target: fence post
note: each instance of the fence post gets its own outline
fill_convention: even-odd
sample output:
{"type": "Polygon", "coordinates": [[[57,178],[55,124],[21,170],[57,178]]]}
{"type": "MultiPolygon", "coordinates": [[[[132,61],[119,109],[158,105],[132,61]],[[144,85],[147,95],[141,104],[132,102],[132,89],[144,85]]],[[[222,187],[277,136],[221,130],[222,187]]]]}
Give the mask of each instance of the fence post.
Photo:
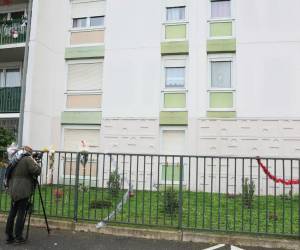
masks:
{"type": "Polygon", "coordinates": [[[78,218],[78,195],[79,181],[79,177],[80,161],[80,153],[77,153],[76,160],[75,180],[74,195],[74,221],[77,222],[78,218]]]}
{"type": "Polygon", "coordinates": [[[178,229],[181,230],[182,230],[182,224],[183,202],[183,170],[183,156],[180,156],[180,172],[179,189],[179,204],[178,219],[178,229]]]}

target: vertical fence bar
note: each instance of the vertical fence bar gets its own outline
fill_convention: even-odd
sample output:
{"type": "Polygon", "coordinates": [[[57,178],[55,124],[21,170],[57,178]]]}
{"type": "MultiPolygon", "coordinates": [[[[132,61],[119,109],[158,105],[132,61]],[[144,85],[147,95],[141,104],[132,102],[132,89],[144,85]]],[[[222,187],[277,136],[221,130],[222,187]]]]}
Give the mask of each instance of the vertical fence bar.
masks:
{"type": "Polygon", "coordinates": [[[160,186],[160,180],[159,182],[160,178],[160,156],[158,156],[157,171],[157,190],[156,197],[157,201],[156,212],[156,225],[158,225],[158,221],[159,209],[159,202],[160,198],[159,200],[160,186]]]}
{"type": "Polygon", "coordinates": [[[197,228],[198,212],[198,175],[199,171],[198,162],[198,157],[196,157],[196,187],[195,202],[196,203],[195,210],[195,228],[197,228]]]}
{"type": "MultiPolygon", "coordinates": [[[[132,178],[131,180],[132,168],[132,155],[130,155],[129,166],[129,188],[131,188],[131,182],[132,178]]],[[[131,208],[131,199],[129,199],[128,204],[128,223],[130,223],[130,218],[131,214],[130,210],[131,208]]]]}
{"type": "MultiPolygon", "coordinates": [[[[190,193],[191,189],[190,187],[191,171],[191,160],[189,157],[189,161],[188,176],[188,206],[187,221],[187,226],[189,229],[190,225],[190,193]]],[[[196,196],[198,195],[196,191],[196,196]]],[[[197,157],[196,159],[198,159],[197,157]]]]}
{"type": "Polygon", "coordinates": [[[214,159],[212,156],[211,161],[211,185],[210,200],[210,229],[212,229],[212,218],[213,212],[212,214],[213,206],[213,183],[214,167],[214,159]]]}
{"type": "Polygon", "coordinates": [[[258,204],[257,211],[258,211],[257,222],[257,232],[261,231],[260,230],[260,187],[261,189],[260,184],[260,166],[258,166],[258,201],[257,199],[258,204]]]}
{"type": "Polygon", "coordinates": [[[244,201],[245,203],[244,195],[245,189],[244,191],[245,178],[245,174],[244,170],[245,172],[245,166],[244,168],[245,163],[245,159],[243,157],[242,162],[242,203],[241,210],[242,208],[241,214],[242,212],[242,216],[241,229],[243,233],[244,229],[244,201]]]}
{"type": "Polygon", "coordinates": [[[149,183],[150,187],[150,199],[149,203],[150,201],[149,212],[149,223],[151,226],[152,222],[152,184],[153,186],[152,182],[153,168],[153,157],[151,154],[150,159],[150,185],[149,183]]]}
{"type": "MultiPolygon", "coordinates": [[[[267,234],[268,230],[268,226],[269,208],[268,199],[269,201],[268,188],[268,177],[266,177],[266,219],[265,217],[266,223],[266,229],[265,231],[267,234]]],[[[270,160],[266,159],[266,166],[269,167],[269,161],[270,160]]]]}
{"type": "Polygon", "coordinates": [[[229,160],[230,159],[226,158],[226,218],[225,216],[226,224],[226,232],[228,229],[228,204],[229,188],[229,182],[228,178],[229,172],[229,160]]]}
{"type": "MultiPolygon", "coordinates": [[[[277,216],[277,186],[275,181],[274,184],[274,216],[277,216]]],[[[274,175],[277,176],[276,173],[277,175],[276,171],[277,173],[277,162],[278,161],[274,160],[274,175]]],[[[277,229],[277,221],[278,220],[274,219],[274,228],[273,232],[276,233],[277,229]]]]}
{"type": "Polygon", "coordinates": [[[237,164],[237,160],[235,157],[234,162],[234,223],[233,230],[236,231],[236,213],[237,215],[236,210],[236,198],[237,200],[236,193],[237,184],[236,180],[237,174],[237,170],[236,166],[237,164]]]}
{"type": "Polygon", "coordinates": [[[137,215],[138,207],[138,181],[139,177],[138,179],[139,171],[139,155],[137,155],[136,158],[137,158],[136,171],[136,193],[135,191],[136,195],[135,193],[136,200],[135,205],[135,224],[137,224],[137,217],[138,213],[137,215]]]}
{"type": "Polygon", "coordinates": [[[178,229],[181,230],[182,230],[182,225],[183,209],[183,156],[180,156],[180,173],[179,190],[179,205],[178,222],[178,229]]]}
{"type": "MultiPolygon", "coordinates": [[[[285,193],[285,185],[281,185],[283,186],[283,196],[282,207],[282,211],[283,215],[282,213],[283,218],[282,221],[283,221],[282,226],[282,234],[284,234],[285,230],[285,205],[286,198],[285,193]]],[[[283,168],[282,166],[283,170],[282,168],[283,174],[283,179],[285,179],[285,162],[283,158],[282,162],[283,160],[283,168]]]]}
{"type": "Polygon", "coordinates": [[[203,192],[202,207],[202,228],[206,227],[205,226],[205,209],[206,203],[205,205],[206,196],[205,198],[206,192],[206,186],[205,188],[206,182],[206,157],[204,157],[204,168],[203,173],[204,171],[203,176],[204,176],[203,181],[203,192]]]}
{"type": "Polygon", "coordinates": [[[221,158],[219,158],[219,172],[218,189],[219,187],[218,192],[218,230],[220,230],[220,226],[221,214],[221,158]]]}
{"type": "MultiPolygon", "coordinates": [[[[300,240],[300,184],[298,184],[298,237],[300,240]]],[[[300,160],[298,160],[298,179],[300,179],[300,160]]]]}
{"type": "Polygon", "coordinates": [[[78,196],[79,180],[79,176],[80,160],[80,153],[77,153],[76,160],[76,168],[75,181],[74,198],[74,221],[77,222],[78,218],[78,196]]]}
{"type": "MultiPolygon", "coordinates": [[[[147,159],[145,155],[143,158],[144,163],[143,166],[143,178],[142,193],[142,224],[146,223],[145,222],[145,179],[146,163],[147,159]]],[[[150,206],[151,208],[151,203],[150,206]]]]}
{"type": "MultiPolygon", "coordinates": [[[[291,205],[290,210],[290,231],[291,229],[290,233],[293,234],[293,185],[291,185],[290,194],[290,207],[291,205]]],[[[291,164],[290,168],[291,174],[290,178],[292,181],[293,177],[293,160],[291,160],[291,164]]]]}

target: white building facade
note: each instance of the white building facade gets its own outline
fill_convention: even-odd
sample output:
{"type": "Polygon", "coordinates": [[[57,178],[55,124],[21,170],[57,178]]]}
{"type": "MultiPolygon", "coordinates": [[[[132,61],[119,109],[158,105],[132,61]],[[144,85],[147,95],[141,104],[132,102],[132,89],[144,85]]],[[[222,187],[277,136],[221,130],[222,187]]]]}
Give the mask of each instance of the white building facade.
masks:
{"type": "Polygon", "coordinates": [[[300,22],[297,11],[300,7],[299,0],[151,0],[50,0],[33,0],[30,38],[28,42],[29,49],[22,142],[37,148],[54,145],[56,149],[77,151],[82,140],[86,141],[90,151],[132,153],[207,155],[216,155],[300,157],[300,145],[300,67],[298,60],[300,53],[300,22]]]}

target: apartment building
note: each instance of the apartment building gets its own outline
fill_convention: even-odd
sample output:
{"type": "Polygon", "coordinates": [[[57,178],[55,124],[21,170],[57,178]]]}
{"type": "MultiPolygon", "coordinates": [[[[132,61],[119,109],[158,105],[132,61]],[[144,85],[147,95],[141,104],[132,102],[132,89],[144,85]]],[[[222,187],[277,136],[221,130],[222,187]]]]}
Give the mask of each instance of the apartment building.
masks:
{"type": "Polygon", "coordinates": [[[10,129],[17,137],[17,135],[21,109],[21,83],[24,79],[24,75],[23,73],[25,57],[27,47],[26,43],[26,39],[28,31],[28,21],[30,14],[29,0],[20,0],[12,2],[10,1],[0,1],[0,126],[10,129]]]}
{"type": "MultiPolygon", "coordinates": [[[[21,126],[22,143],[30,144],[37,148],[53,145],[58,149],[77,151],[82,141],[86,141],[90,151],[136,153],[266,156],[300,157],[300,100],[297,95],[300,91],[300,67],[298,61],[300,50],[300,37],[298,11],[300,4],[298,0],[136,0],[34,0],[30,1],[14,1],[10,6],[1,6],[0,13],[13,17],[12,9],[17,6],[28,6],[28,2],[32,2],[32,16],[30,36],[28,40],[28,60],[24,93],[23,121],[21,126]]],[[[7,91],[9,86],[20,90],[24,60],[26,44],[24,38],[22,43],[0,44],[1,80],[1,91],[7,91]]],[[[10,124],[16,128],[21,106],[17,105],[17,109],[9,112],[1,112],[1,123],[10,124]]],[[[1,38],[5,32],[1,30],[1,38]]],[[[23,10],[15,8],[16,12],[23,10]]]]}

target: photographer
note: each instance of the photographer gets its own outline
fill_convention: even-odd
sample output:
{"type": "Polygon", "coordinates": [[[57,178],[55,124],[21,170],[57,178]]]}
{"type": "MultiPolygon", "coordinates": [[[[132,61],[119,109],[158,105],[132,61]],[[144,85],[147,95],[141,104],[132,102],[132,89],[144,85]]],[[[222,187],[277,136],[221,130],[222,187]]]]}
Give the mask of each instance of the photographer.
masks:
{"type": "Polygon", "coordinates": [[[29,203],[29,199],[34,189],[34,178],[41,174],[41,168],[33,158],[32,155],[32,150],[29,146],[25,146],[23,149],[22,155],[17,162],[12,171],[7,181],[8,187],[8,192],[11,197],[12,201],[10,210],[9,215],[7,219],[6,230],[7,240],[6,238],[7,245],[14,242],[19,243],[23,243],[27,240],[22,236],[25,220],[25,215],[28,208],[29,203]],[[14,223],[16,215],[17,215],[15,226],[15,237],[14,239],[13,231],[14,223]]]}

